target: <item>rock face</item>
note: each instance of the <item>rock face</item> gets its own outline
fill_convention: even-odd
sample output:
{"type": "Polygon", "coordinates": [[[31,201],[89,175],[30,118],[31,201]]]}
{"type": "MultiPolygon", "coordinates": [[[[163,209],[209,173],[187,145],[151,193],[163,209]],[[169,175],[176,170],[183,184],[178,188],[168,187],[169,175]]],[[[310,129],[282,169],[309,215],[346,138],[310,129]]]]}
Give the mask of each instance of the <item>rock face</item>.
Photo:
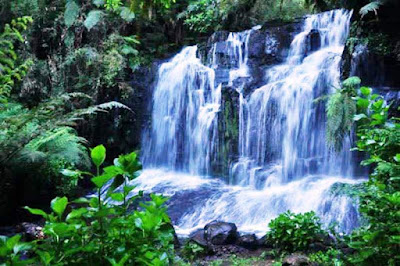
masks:
{"type": "Polygon", "coordinates": [[[205,231],[204,229],[200,229],[198,230],[193,232],[189,235],[189,239],[199,245],[203,247],[207,247],[208,245],[207,240],[205,238],[205,231]]]}
{"type": "Polygon", "coordinates": [[[238,242],[237,242],[239,246],[241,246],[245,248],[253,250],[258,248],[259,246],[259,242],[255,234],[250,234],[248,235],[244,235],[239,237],[238,242]]]}
{"type": "Polygon", "coordinates": [[[342,58],[341,73],[342,80],[350,76],[360,76],[363,86],[369,86],[375,89],[379,93],[383,95],[387,101],[393,102],[389,114],[399,116],[400,114],[397,109],[400,104],[400,97],[399,93],[400,89],[400,58],[400,32],[396,26],[400,24],[400,18],[398,14],[400,11],[400,1],[389,1],[381,6],[378,13],[378,18],[369,20],[360,20],[355,13],[354,20],[358,20],[357,25],[353,24],[342,58]]]}
{"type": "Polygon", "coordinates": [[[232,223],[223,222],[219,221],[213,221],[205,226],[204,229],[204,236],[207,242],[208,242],[214,245],[222,245],[231,244],[235,243],[238,237],[238,234],[236,225],[232,223]]]}

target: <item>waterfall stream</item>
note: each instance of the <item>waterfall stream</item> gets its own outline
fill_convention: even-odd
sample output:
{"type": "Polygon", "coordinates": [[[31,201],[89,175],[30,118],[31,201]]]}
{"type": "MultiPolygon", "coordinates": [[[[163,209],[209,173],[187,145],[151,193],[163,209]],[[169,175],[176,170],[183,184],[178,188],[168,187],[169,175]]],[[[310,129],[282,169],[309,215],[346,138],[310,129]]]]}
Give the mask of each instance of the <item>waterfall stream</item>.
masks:
{"type": "Polygon", "coordinates": [[[242,232],[266,233],[268,223],[280,213],[289,210],[296,212],[316,211],[325,224],[338,221],[341,230],[348,231],[358,225],[358,215],[355,203],[345,196],[331,194],[330,189],[336,183],[359,183],[359,179],[354,178],[354,161],[350,149],[350,140],[345,140],[343,152],[336,154],[325,143],[325,104],[314,100],[329,93],[339,85],[339,65],[349,29],[351,11],[336,10],[308,16],[303,23],[302,30],[294,36],[284,62],[267,68],[264,75],[264,85],[249,92],[245,90],[246,82],[235,82],[241,79],[251,79],[251,70],[249,66],[249,40],[251,35],[260,30],[260,25],[244,32],[230,33],[222,43],[227,51],[225,62],[229,63],[228,78],[224,84],[216,79],[221,70],[223,63],[217,53],[217,43],[210,48],[208,64],[203,64],[196,46],[187,47],[169,61],[160,66],[153,96],[151,125],[145,131],[143,139],[142,158],[145,168],[142,174],[135,182],[142,190],[157,192],[171,197],[169,204],[169,212],[179,234],[187,234],[213,220],[234,222],[242,232]],[[218,126],[221,111],[223,85],[238,93],[238,126],[237,157],[229,162],[228,178],[216,178],[212,166],[221,151],[221,133],[218,126]],[[316,30],[320,39],[318,47],[309,47],[309,35],[316,30]]]}

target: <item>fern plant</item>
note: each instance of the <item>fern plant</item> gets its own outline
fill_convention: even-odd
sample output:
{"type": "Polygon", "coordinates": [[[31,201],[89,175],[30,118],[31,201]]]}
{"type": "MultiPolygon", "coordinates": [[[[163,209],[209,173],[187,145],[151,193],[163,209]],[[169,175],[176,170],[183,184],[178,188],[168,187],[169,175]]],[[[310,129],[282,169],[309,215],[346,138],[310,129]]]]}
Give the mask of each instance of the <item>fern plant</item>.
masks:
{"type": "Polygon", "coordinates": [[[327,119],[326,132],[326,137],[327,143],[337,151],[340,151],[343,145],[343,141],[346,136],[350,134],[353,124],[353,118],[356,113],[356,104],[351,98],[355,96],[356,92],[355,90],[361,81],[358,77],[350,77],[341,84],[343,88],[330,96],[327,103],[326,108],[327,119]]]}
{"type": "Polygon", "coordinates": [[[27,60],[22,63],[18,61],[18,57],[15,48],[15,42],[25,42],[22,34],[33,21],[31,17],[26,16],[12,20],[10,24],[6,24],[3,31],[0,35],[0,103],[5,103],[10,94],[15,82],[20,81],[26,75],[29,68],[32,64],[32,60],[27,60]]]}

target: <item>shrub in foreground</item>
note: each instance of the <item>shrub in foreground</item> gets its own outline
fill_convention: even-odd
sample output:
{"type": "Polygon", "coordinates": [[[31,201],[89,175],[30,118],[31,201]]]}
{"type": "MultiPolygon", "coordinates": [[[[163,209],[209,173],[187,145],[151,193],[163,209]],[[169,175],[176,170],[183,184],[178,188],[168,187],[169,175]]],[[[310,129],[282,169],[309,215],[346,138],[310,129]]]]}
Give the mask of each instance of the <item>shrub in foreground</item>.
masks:
{"type": "Polygon", "coordinates": [[[174,237],[169,218],[163,205],[167,199],[157,195],[150,195],[151,200],[143,201],[143,191],[137,192],[133,197],[134,186],[129,185],[129,181],[135,178],[141,166],[137,159],[136,153],[121,156],[114,161],[114,165],[99,170],[105,159],[106,153],[104,146],[98,146],[91,150],[91,158],[97,170],[96,176],[86,172],[74,171],[64,171],[71,176],[91,175],[91,181],[97,186],[97,196],[90,198],[81,198],[70,202],[66,197],[57,197],[51,203],[52,212],[48,213],[39,209],[25,208],[33,214],[42,216],[46,221],[43,231],[46,238],[27,243],[20,242],[20,236],[15,236],[11,238],[1,238],[0,245],[0,264],[12,265],[27,264],[56,265],[165,265],[171,264],[174,254],[173,241],[174,237]],[[30,260],[20,260],[26,256],[27,250],[30,260]],[[109,204],[111,200],[118,204],[109,204]],[[140,201],[139,207],[133,207],[140,201]]]}
{"type": "Polygon", "coordinates": [[[267,239],[273,244],[275,248],[279,248],[280,250],[289,252],[300,251],[304,251],[308,249],[310,244],[319,239],[324,234],[319,217],[312,211],[302,214],[295,214],[290,211],[281,214],[270,222],[269,225],[270,230],[267,234],[267,239]]]}

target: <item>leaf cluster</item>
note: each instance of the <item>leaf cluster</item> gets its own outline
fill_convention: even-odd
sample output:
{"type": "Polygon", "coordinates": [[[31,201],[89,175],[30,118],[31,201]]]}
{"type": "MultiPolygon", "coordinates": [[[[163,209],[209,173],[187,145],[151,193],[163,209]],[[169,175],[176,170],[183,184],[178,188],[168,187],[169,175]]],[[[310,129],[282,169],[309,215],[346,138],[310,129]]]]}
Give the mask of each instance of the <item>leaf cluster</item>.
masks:
{"type": "MultiPolygon", "coordinates": [[[[135,153],[120,156],[114,160],[114,164],[100,169],[106,159],[106,149],[101,145],[92,149],[90,153],[91,159],[97,170],[97,174],[75,170],[68,170],[63,173],[72,176],[90,176],[92,182],[97,188],[97,196],[70,201],[65,197],[56,197],[51,203],[51,214],[40,209],[26,208],[32,214],[42,216],[46,221],[43,231],[45,238],[24,244],[30,251],[30,262],[39,263],[43,265],[163,265],[169,265],[173,258],[173,233],[169,218],[163,205],[167,199],[158,195],[150,194],[151,200],[143,200],[143,191],[136,191],[134,186],[129,183],[137,176],[141,166],[135,153]],[[141,202],[139,208],[135,207],[137,200],[141,202]]],[[[20,257],[16,257],[14,249],[8,249],[4,251],[0,248],[1,262],[10,263],[14,260],[20,263],[25,263],[20,257]]],[[[10,239],[5,239],[5,243],[15,240],[10,239]]]]}
{"type": "Polygon", "coordinates": [[[281,214],[269,223],[269,230],[266,236],[269,242],[271,242],[274,246],[282,251],[290,252],[301,251],[306,251],[312,243],[319,240],[325,233],[319,218],[313,211],[302,214],[295,214],[290,211],[286,212],[281,214]]]}

